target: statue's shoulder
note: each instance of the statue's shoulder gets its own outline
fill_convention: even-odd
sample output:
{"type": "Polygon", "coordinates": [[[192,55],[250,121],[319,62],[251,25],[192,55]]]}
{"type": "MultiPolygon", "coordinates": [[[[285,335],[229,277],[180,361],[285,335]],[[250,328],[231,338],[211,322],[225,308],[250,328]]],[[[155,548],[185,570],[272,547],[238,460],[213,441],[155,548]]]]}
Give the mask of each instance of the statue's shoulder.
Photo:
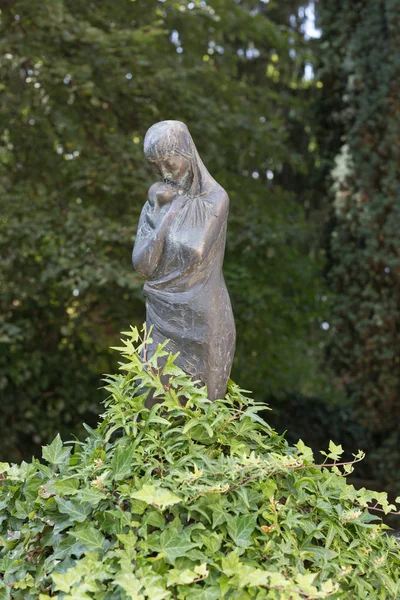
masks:
{"type": "Polygon", "coordinates": [[[229,198],[228,194],[224,188],[218,183],[212,195],[213,197],[213,203],[218,212],[223,212],[229,209],[229,198]]]}

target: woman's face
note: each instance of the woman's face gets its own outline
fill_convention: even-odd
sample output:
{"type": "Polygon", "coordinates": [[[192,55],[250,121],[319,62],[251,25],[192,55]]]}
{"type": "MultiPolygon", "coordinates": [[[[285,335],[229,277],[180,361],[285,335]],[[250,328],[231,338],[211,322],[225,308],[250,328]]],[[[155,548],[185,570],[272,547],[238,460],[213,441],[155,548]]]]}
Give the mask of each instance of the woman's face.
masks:
{"type": "Polygon", "coordinates": [[[192,180],[192,172],[190,160],[180,155],[172,155],[163,159],[151,162],[152,165],[161,176],[165,182],[171,183],[180,187],[187,189],[190,187],[192,180]]]}

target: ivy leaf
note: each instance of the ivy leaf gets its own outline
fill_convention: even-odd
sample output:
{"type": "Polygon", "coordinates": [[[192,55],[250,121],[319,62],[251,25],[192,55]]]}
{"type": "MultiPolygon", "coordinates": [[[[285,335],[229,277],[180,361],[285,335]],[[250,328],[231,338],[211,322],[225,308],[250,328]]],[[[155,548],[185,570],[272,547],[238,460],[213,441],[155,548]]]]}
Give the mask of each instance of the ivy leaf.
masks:
{"type": "Polygon", "coordinates": [[[117,447],[114,454],[113,458],[111,462],[111,470],[116,481],[123,479],[131,472],[132,461],[134,452],[134,448],[132,444],[131,446],[125,447],[117,447]]]}
{"type": "Polygon", "coordinates": [[[215,533],[213,533],[206,535],[201,535],[201,538],[211,557],[213,557],[220,550],[222,542],[223,534],[219,535],[215,533]]]}
{"type": "Polygon", "coordinates": [[[50,445],[44,446],[42,450],[42,455],[43,459],[53,465],[60,465],[68,461],[70,454],[71,448],[67,447],[63,447],[62,441],[60,436],[58,433],[50,445]]]}
{"type": "Polygon", "coordinates": [[[123,534],[117,534],[118,540],[123,544],[124,548],[124,552],[128,559],[132,561],[136,555],[137,542],[138,538],[131,530],[129,533],[123,534]]]}
{"type": "Polygon", "coordinates": [[[221,591],[219,587],[211,586],[207,586],[201,587],[194,585],[186,598],[188,600],[219,600],[221,597],[221,591]]]}
{"type": "Polygon", "coordinates": [[[141,577],[145,590],[146,595],[148,599],[155,600],[163,600],[171,597],[171,593],[166,589],[166,583],[165,578],[159,575],[147,568],[148,569],[143,569],[143,577],[141,577]]]}
{"type": "Polygon", "coordinates": [[[214,529],[227,520],[227,514],[226,507],[224,504],[220,503],[216,503],[210,506],[211,509],[213,517],[213,527],[214,529]]]}
{"type": "Polygon", "coordinates": [[[179,557],[183,556],[192,549],[199,545],[190,540],[190,532],[184,530],[180,532],[172,532],[168,529],[161,533],[157,542],[150,547],[156,551],[166,554],[168,558],[172,563],[179,557]]]}
{"type": "Polygon", "coordinates": [[[87,504],[79,503],[73,501],[69,501],[62,498],[57,498],[56,500],[58,508],[60,512],[69,516],[71,520],[79,523],[84,522],[91,511],[91,506],[87,504]]]}
{"type": "Polygon", "coordinates": [[[187,585],[192,583],[197,580],[206,579],[209,573],[205,563],[195,567],[194,570],[188,569],[171,569],[168,573],[167,586],[176,585],[187,585]]]}
{"type": "Polygon", "coordinates": [[[299,585],[302,591],[305,593],[312,595],[316,594],[318,590],[313,584],[313,583],[316,578],[317,574],[313,573],[305,572],[307,573],[298,573],[295,578],[296,581],[299,585]]]}
{"type": "Polygon", "coordinates": [[[227,522],[228,532],[230,536],[238,547],[246,547],[252,545],[251,535],[254,530],[256,526],[256,516],[252,515],[245,515],[241,516],[236,516],[228,517],[227,522]]]}
{"type": "Polygon", "coordinates": [[[79,479],[75,477],[65,478],[60,480],[56,480],[51,487],[55,490],[57,494],[62,495],[76,495],[78,492],[79,483],[79,479]]]}
{"type": "Polygon", "coordinates": [[[236,549],[229,553],[224,557],[222,558],[221,563],[223,573],[224,573],[230,577],[236,574],[238,570],[239,564],[239,556],[238,549],[236,549]]]}
{"type": "Polygon", "coordinates": [[[167,489],[146,484],[139,491],[132,494],[131,495],[132,498],[142,501],[155,506],[163,510],[167,507],[181,502],[181,499],[167,489]]]}
{"type": "Polygon", "coordinates": [[[163,374],[166,375],[180,376],[184,375],[184,373],[181,368],[177,366],[174,364],[176,359],[179,355],[179,351],[178,353],[169,355],[163,368],[163,374]]]}
{"type": "Polygon", "coordinates": [[[2,474],[6,472],[10,467],[9,463],[5,462],[0,462],[0,474],[2,474]]]}
{"type": "Polygon", "coordinates": [[[277,486],[275,482],[271,479],[269,479],[266,481],[261,483],[260,486],[262,492],[264,496],[267,500],[269,500],[273,497],[277,490],[277,486]]]}
{"type": "Polygon", "coordinates": [[[268,585],[270,576],[268,572],[261,569],[240,563],[237,570],[237,574],[240,580],[242,586],[256,587],[268,585]]]}
{"type": "Polygon", "coordinates": [[[334,460],[338,460],[342,455],[344,451],[341,444],[337,445],[332,441],[330,441],[329,444],[329,450],[330,452],[329,457],[333,459],[334,460]]]}
{"type": "Polygon", "coordinates": [[[8,551],[12,550],[13,549],[18,545],[19,541],[19,539],[11,540],[7,540],[2,536],[0,536],[0,546],[2,546],[8,551]]]}
{"type": "Polygon", "coordinates": [[[73,569],[70,569],[64,573],[52,573],[52,579],[55,585],[55,590],[63,592],[68,593],[73,585],[81,579],[81,575],[73,569]]]}
{"type": "Polygon", "coordinates": [[[68,533],[86,546],[88,550],[94,550],[102,548],[105,539],[101,532],[92,526],[85,525],[78,530],[71,531],[68,533]]]}
{"type": "Polygon", "coordinates": [[[87,488],[83,490],[80,497],[81,501],[89,504],[93,507],[97,506],[101,500],[107,497],[104,492],[96,487],[90,487],[92,488],[87,488]]]}
{"type": "Polygon", "coordinates": [[[301,439],[294,445],[298,448],[299,454],[303,460],[304,464],[308,465],[313,463],[314,462],[314,458],[312,449],[304,444],[304,443],[301,439]]]}
{"type": "Polygon", "coordinates": [[[341,444],[337,445],[332,441],[330,441],[329,444],[329,452],[327,453],[323,451],[319,452],[328,458],[335,461],[339,459],[342,455],[344,451],[341,444]]]}
{"type": "Polygon", "coordinates": [[[168,352],[164,350],[165,346],[169,343],[169,340],[166,340],[159,344],[158,344],[157,348],[148,361],[154,368],[157,368],[158,364],[158,359],[163,357],[168,356],[168,352]]]}
{"type": "Polygon", "coordinates": [[[143,585],[135,575],[131,573],[120,573],[114,580],[115,583],[123,589],[128,598],[130,598],[133,600],[140,600],[145,599],[143,595],[139,593],[143,585]]]}
{"type": "Polygon", "coordinates": [[[199,578],[199,575],[195,572],[189,569],[179,570],[181,569],[171,569],[168,573],[167,586],[176,585],[185,585],[190,584],[194,581],[199,578]]]}

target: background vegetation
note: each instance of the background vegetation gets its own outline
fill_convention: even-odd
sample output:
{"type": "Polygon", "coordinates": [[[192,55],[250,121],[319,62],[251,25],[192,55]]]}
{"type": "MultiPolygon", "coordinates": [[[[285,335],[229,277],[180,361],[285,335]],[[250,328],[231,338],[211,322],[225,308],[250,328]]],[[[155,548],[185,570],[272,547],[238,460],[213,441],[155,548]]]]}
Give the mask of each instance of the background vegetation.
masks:
{"type": "Polygon", "coordinates": [[[398,152],[398,8],[395,1],[318,2],[322,38],[311,41],[306,33],[311,9],[307,1],[224,0],[190,1],[124,0],[96,4],[79,0],[45,0],[39,4],[21,0],[6,0],[1,7],[0,97],[1,269],[0,331],[1,459],[15,460],[30,456],[57,431],[82,435],[81,422],[96,423],[102,391],[97,391],[102,373],[114,370],[115,361],[108,349],[128,325],[144,321],[142,281],[131,269],[130,254],[139,213],[153,176],[143,161],[142,142],[147,128],[156,121],[169,118],[185,120],[210,171],[229,193],[231,205],[225,273],[235,312],[238,339],[233,378],[275,407],[270,421],[281,430],[288,428],[318,446],[331,437],[341,442],[344,432],[350,448],[375,449],[377,460],[368,464],[364,475],[387,480],[391,473],[379,471],[379,452],[396,464],[397,454],[398,318],[397,276],[398,152]]]}

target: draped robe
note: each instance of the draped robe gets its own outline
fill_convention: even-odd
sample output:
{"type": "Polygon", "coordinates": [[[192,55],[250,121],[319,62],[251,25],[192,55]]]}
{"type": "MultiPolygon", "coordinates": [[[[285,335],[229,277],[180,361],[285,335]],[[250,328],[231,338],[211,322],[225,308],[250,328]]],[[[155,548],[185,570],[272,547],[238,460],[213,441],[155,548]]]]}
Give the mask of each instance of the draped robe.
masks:
{"type": "Polygon", "coordinates": [[[148,199],[143,208],[139,223],[133,256],[134,267],[145,277],[144,293],[146,298],[146,321],[148,327],[153,326],[152,333],[153,344],[147,348],[150,356],[164,339],[170,339],[167,351],[180,353],[175,363],[195,379],[199,379],[207,386],[208,396],[211,400],[225,396],[235,348],[235,328],[230,300],[222,273],[222,266],[225,248],[229,199],[224,189],[213,180],[214,185],[207,192],[194,197],[188,196],[165,232],[161,250],[156,265],[151,263],[151,269],[135,263],[135,257],[156,234],[157,225],[169,209],[169,205],[159,207],[148,199]]]}

